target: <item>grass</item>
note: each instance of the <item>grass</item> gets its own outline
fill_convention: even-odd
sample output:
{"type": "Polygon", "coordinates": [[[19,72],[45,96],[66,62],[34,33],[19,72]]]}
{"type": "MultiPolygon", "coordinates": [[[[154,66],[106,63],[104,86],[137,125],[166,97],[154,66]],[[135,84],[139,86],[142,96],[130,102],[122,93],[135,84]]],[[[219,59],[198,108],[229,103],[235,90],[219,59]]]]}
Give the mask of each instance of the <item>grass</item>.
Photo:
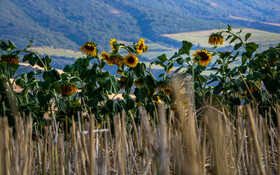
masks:
{"type": "MultiPolygon", "coordinates": [[[[247,28],[245,28],[244,30],[243,28],[241,35],[243,39],[247,32],[252,34],[251,38],[248,39],[248,42],[255,42],[258,44],[260,44],[262,49],[265,50],[269,48],[271,46],[276,46],[280,41],[280,34],[278,33],[267,32],[265,31],[247,28]]],[[[219,31],[218,29],[216,30],[209,30],[203,31],[189,32],[170,34],[163,34],[163,36],[179,41],[186,40],[196,45],[200,45],[202,47],[212,47],[208,42],[208,38],[211,33],[215,33],[219,31]]],[[[224,46],[228,45],[229,41],[224,43],[223,47],[224,46]]],[[[233,29],[233,31],[237,32],[241,29],[233,29]]],[[[224,38],[228,37],[225,34],[224,38]]],[[[230,45],[234,45],[235,42],[230,45]]]]}
{"type": "MultiPolygon", "coordinates": [[[[219,175],[234,174],[275,174],[280,172],[279,154],[280,146],[279,129],[258,114],[258,110],[249,106],[236,108],[235,114],[229,114],[223,109],[214,108],[211,103],[194,112],[191,104],[187,109],[180,106],[176,113],[165,111],[164,106],[159,104],[155,111],[156,117],[152,118],[140,106],[139,123],[130,112],[128,114],[122,113],[115,115],[111,120],[113,124],[109,125],[109,118],[101,124],[99,129],[94,116],[89,114],[78,115],[78,121],[71,124],[73,125],[58,123],[53,115],[52,125],[32,128],[32,122],[29,116],[16,117],[16,128],[15,132],[8,126],[7,117],[0,118],[0,174],[79,174],[164,174],[177,174],[181,175],[190,174],[215,174],[219,175]],[[70,128],[69,132],[63,132],[63,128],[70,128]]],[[[190,93],[194,90],[190,86],[190,93]]]]}

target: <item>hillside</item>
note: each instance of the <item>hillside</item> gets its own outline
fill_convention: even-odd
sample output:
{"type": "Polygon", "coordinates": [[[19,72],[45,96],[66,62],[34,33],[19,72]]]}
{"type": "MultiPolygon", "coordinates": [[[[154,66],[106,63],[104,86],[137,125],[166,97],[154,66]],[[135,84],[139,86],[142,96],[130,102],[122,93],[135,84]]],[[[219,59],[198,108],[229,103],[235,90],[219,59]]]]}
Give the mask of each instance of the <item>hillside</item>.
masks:
{"type": "Polygon", "coordinates": [[[220,26],[224,28],[226,23],[230,23],[234,27],[249,27],[273,32],[280,31],[280,26],[268,24],[270,23],[280,23],[279,15],[280,11],[277,7],[280,5],[277,0],[270,0],[265,2],[258,0],[255,1],[235,0],[225,2],[221,0],[199,0],[195,1],[191,0],[135,0],[131,1],[119,0],[83,0],[85,1],[73,0],[69,1],[63,0],[28,0],[24,1],[18,0],[0,0],[0,37],[14,41],[19,46],[25,46],[29,40],[34,40],[34,46],[52,46],[56,48],[72,49],[77,51],[82,44],[88,40],[92,40],[99,44],[100,49],[109,49],[109,41],[113,36],[119,40],[132,41],[137,41],[141,36],[152,42],[159,42],[166,45],[178,46],[180,43],[174,40],[161,36],[161,34],[215,29],[220,26]]]}

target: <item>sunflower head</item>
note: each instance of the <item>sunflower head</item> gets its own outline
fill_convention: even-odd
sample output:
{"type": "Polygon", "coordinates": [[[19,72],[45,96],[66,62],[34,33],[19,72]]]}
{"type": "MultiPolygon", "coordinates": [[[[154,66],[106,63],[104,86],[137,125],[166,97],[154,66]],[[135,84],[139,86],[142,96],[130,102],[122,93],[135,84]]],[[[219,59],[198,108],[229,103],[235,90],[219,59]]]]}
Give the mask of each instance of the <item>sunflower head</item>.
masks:
{"type": "Polygon", "coordinates": [[[8,65],[13,64],[19,64],[19,57],[16,55],[2,55],[1,58],[1,62],[6,62],[8,65]]]}
{"type": "Polygon", "coordinates": [[[138,42],[136,47],[136,51],[137,55],[142,55],[140,54],[144,51],[145,52],[148,48],[147,49],[145,45],[145,41],[142,37],[138,42]]]}
{"type": "Polygon", "coordinates": [[[199,48],[196,52],[195,50],[195,54],[192,55],[194,58],[193,57],[194,61],[198,62],[199,65],[203,66],[207,66],[211,60],[212,59],[212,55],[206,50],[205,49],[201,50],[199,48]]]}
{"type": "Polygon", "coordinates": [[[111,37],[110,44],[113,51],[116,50],[116,45],[117,43],[115,38],[112,39],[111,37]]]}
{"type": "Polygon", "coordinates": [[[140,106],[138,105],[142,105],[142,102],[136,102],[135,105],[140,106]]]}
{"type": "Polygon", "coordinates": [[[84,43],[80,49],[84,54],[89,55],[93,57],[96,56],[97,52],[97,47],[96,49],[97,45],[93,42],[92,41],[90,42],[86,42],[85,45],[84,43]]]}
{"type": "Polygon", "coordinates": [[[240,98],[238,99],[242,99],[243,95],[241,93],[237,93],[237,96],[240,98]]]}
{"type": "Polygon", "coordinates": [[[222,37],[221,33],[212,33],[209,37],[208,43],[211,45],[223,45],[223,35],[222,37]]]}
{"type": "Polygon", "coordinates": [[[143,52],[146,52],[147,51],[149,47],[147,46],[145,46],[143,50],[143,52]]]}
{"type": "Polygon", "coordinates": [[[168,68],[168,74],[170,74],[172,69],[174,68],[172,66],[169,70],[168,68]]]}
{"type": "Polygon", "coordinates": [[[159,90],[159,91],[163,89],[164,87],[164,83],[162,82],[157,82],[157,90],[159,90]]]}
{"type": "Polygon", "coordinates": [[[171,85],[168,84],[163,87],[163,91],[165,95],[168,95],[172,93],[172,90],[171,85]]]}
{"type": "Polygon", "coordinates": [[[68,96],[72,95],[76,92],[77,88],[77,85],[73,84],[69,84],[71,83],[67,84],[63,84],[61,85],[59,90],[58,92],[63,96],[68,96]]]}
{"type": "Polygon", "coordinates": [[[125,88],[125,84],[126,78],[125,77],[121,77],[120,80],[120,86],[121,88],[125,88]]]}
{"type": "Polygon", "coordinates": [[[155,92],[152,98],[153,102],[160,103],[160,99],[158,95],[157,96],[155,92]]]}
{"type": "Polygon", "coordinates": [[[125,56],[124,61],[125,65],[129,67],[136,67],[136,66],[138,63],[138,59],[135,55],[129,54],[125,56]]]}
{"type": "MultiPolygon", "coordinates": [[[[249,86],[249,91],[252,93],[256,91],[259,91],[261,87],[261,83],[260,82],[256,82],[256,84],[251,84],[253,85],[249,86]]],[[[248,92],[246,89],[244,92],[247,96],[248,92]]]]}
{"type": "Polygon", "coordinates": [[[114,60],[114,64],[115,64],[119,67],[121,67],[123,64],[123,60],[118,56],[116,56],[112,58],[114,60]]]}
{"type": "Polygon", "coordinates": [[[176,112],[178,110],[178,106],[176,104],[172,104],[170,107],[171,110],[176,112]]]}
{"type": "Polygon", "coordinates": [[[133,84],[137,87],[141,87],[142,86],[144,82],[143,79],[139,79],[135,80],[133,84]]]}
{"type": "Polygon", "coordinates": [[[269,59],[268,64],[270,67],[276,66],[274,65],[280,61],[280,58],[276,58],[276,59],[273,60],[275,61],[270,61],[269,59]]]}
{"type": "Polygon", "coordinates": [[[118,74],[122,74],[123,72],[124,71],[119,69],[115,72],[118,74]]]}
{"type": "Polygon", "coordinates": [[[106,64],[108,62],[110,58],[110,54],[109,54],[104,51],[101,53],[102,60],[103,59],[105,62],[106,60],[106,64]]]}

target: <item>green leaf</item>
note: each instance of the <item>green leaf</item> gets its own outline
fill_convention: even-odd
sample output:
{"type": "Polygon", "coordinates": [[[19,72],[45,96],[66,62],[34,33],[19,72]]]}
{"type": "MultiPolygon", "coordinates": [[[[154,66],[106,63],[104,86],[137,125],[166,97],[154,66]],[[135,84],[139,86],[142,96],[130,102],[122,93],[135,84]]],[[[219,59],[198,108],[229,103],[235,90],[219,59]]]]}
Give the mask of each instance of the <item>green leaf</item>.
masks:
{"type": "Polygon", "coordinates": [[[49,79],[51,83],[56,82],[54,81],[59,81],[61,78],[59,72],[55,69],[50,70],[52,71],[45,71],[43,74],[44,81],[45,80],[49,79]]]}
{"type": "Polygon", "coordinates": [[[50,81],[42,81],[38,82],[38,84],[41,90],[49,90],[49,89],[51,85],[50,81]]]}
{"type": "Polygon", "coordinates": [[[200,75],[199,77],[199,81],[202,83],[206,83],[207,79],[203,76],[200,75]]]}
{"type": "Polygon", "coordinates": [[[182,45],[183,45],[181,49],[179,49],[178,54],[180,55],[185,54],[190,55],[191,46],[192,48],[193,44],[190,42],[186,41],[182,41],[182,45]]]}
{"type": "Polygon", "coordinates": [[[59,91],[60,87],[60,83],[56,81],[52,84],[52,86],[56,91],[57,93],[59,91]]]}
{"type": "Polygon", "coordinates": [[[0,42],[0,50],[7,51],[9,48],[9,42],[6,40],[2,39],[0,42]]]}
{"type": "Polygon", "coordinates": [[[118,80],[115,76],[111,76],[107,78],[104,80],[104,86],[105,90],[111,91],[112,93],[117,94],[119,92],[120,88],[120,86],[118,80]]]}
{"type": "Polygon", "coordinates": [[[175,61],[180,65],[183,65],[184,61],[184,59],[183,58],[179,58],[175,61]]]}
{"type": "Polygon", "coordinates": [[[128,46],[124,47],[127,48],[130,52],[134,53],[134,51],[132,47],[128,46]]]}
{"type": "Polygon", "coordinates": [[[166,54],[164,54],[162,55],[157,57],[157,59],[161,61],[161,63],[166,62],[164,61],[168,60],[166,56],[166,54]]]}
{"type": "Polygon", "coordinates": [[[240,31],[235,34],[240,34],[242,31],[242,29],[240,29],[240,31]]]}
{"type": "Polygon", "coordinates": [[[230,30],[231,32],[232,28],[228,23],[227,28],[229,32],[230,30]]]}
{"type": "Polygon", "coordinates": [[[130,94],[130,91],[133,84],[133,77],[130,73],[129,75],[126,79],[125,84],[125,89],[126,93],[130,94]]]}
{"type": "Polygon", "coordinates": [[[242,56],[242,65],[244,65],[246,63],[248,59],[247,55],[243,53],[242,56]]]}
{"type": "Polygon", "coordinates": [[[256,51],[259,47],[259,45],[253,42],[252,42],[245,44],[245,47],[246,51],[250,53],[251,54],[256,51]]]}
{"type": "Polygon", "coordinates": [[[30,54],[28,54],[24,55],[23,60],[23,62],[29,61],[29,59],[31,59],[33,55],[31,52],[30,54]]]}
{"type": "Polygon", "coordinates": [[[242,45],[242,43],[238,43],[234,45],[234,50],[235,50],[239,49],[242,45]]]}
{"type": "Polygon", "coordinates": [[[144,78],[145,83],[148,88],[150,92],[153,92],[155,87],[157,87],[156,81],[154,80],[152,76],[148,75],[147,75],[145,79],[144,78]]]}
{"type": "Polygon", "coordinates": [[[16,47],[12,41],[8,40],[9,44],[9,48],[10,50],[14,50],[16,47]]]}
{"type": "Polygon", "coordinates": [[[280,86],[280,84],[278,80],[276,79],[272,79],[271,77],[267,76],[263,79],[263,81],[264,85],[267,90],[271,93],[276,93],[278,90],[280,86]]]}
{"type": "Polygon", "coordinates": [[[143,102],[144,103],[145,102],[145,98],[146,98],[148,93],[148,89],[145,87],[141,88],[136,88],[134,93],[136,97],[136,101],[139,102],[143,102]]]}
{"type": "Polygon", "coordinates": [[[145,77],[145,73],[146,67],[144,63],[139,64],[138,62],[137,66],[133,69],[133,71],[137,77],[141,78],[142,76],[142,78],[145,77]]]}
{"type": "Polygon", "coordinates": [[[111,113],[115,113],[116,111],[116,104],[113,100],[109,100],[106,102],[106,106],[111,113]]]}
{"type": "Polygon", "coordinates": [[[228,35],[226,39],[226,41],[232,37],[234,35],[228,35]]]}
{"type": "Polygon", "coordinates": [[[69,104],[67,100],[65,99],[60,99],[59,101],[59,99],[55,101],[55,107],[57,107],[59,111],[61,111],[65,113],[68,113],[69,108],[69,104]]]}
{"type": "Polygon", "coordinates": [[[237,39],[239,38],[236,36],[235,35],[229,43],[230,44],[236,40],[237,39]]]}
{"type": "Polygon", "coordinates": [[[200,65],[196,67],[194,71],[194,75],[197,76],[201,74],[206,68],[206,66],[200,66],[200,65]]]}
{"type": "Polygon", "coordinates": [[[245,36],[245,41],[247,41],[251,35],[251,33],[247,33],[245,36]]]}
{"type": "Polygon", "coordinates": [[[130,97],[132,96],[127,96],[125,99],[126,105],[127,106],[125,106],[127,111],[130,110],[132,110],[133,109],[135,105],[134,100],[130,97]]]}
{"type": "Polygon", "coordinates": [[[71,71],[71,66],[70,65],[66,65],[63,70],[65,72],[70,73],[71,71]]]}
{"type": "Polygon", "coordinates": [[[29,64],[33,66],[35,65],[38,60],[38,57],[35,56],[35,57],[32,56],[29,60],[29,64]]]}
{"type": "Polygon", "coordinates": [[[98,99],[93,99],[91,100],[90,100],[86,102],[89,107],[97,107],[98,103],[98,99]]]}

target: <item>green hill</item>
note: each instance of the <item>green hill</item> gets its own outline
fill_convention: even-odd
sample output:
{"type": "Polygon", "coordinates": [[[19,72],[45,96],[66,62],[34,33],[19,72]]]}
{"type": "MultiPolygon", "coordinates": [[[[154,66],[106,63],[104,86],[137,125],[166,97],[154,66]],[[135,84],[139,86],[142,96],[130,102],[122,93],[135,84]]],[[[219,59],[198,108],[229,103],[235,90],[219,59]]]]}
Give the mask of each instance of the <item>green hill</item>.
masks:
{"type": "Polygon", "coordinates": [[[0,0],[0,37],[14,41],[19,46],[25,46],[29,40],[34,40],[34,46],[51,46],[57,48],[71,49],[77,51],[85,41],[92,40],[99,44],[99,48],[104,49],[109,49],[109,40],[114,37],[118,40],[135,41],[142,37],[150,41],[168,45],[178,46],[179,42],[161,36],[161,34],[215,29],[220,26],[225,28],[225,23],[230,22],[235,27],[248,27],[260,29],[277,31],[280,27],[276,25],[271,25],[266,23],[280,23],[279,8],[273,8],[279,6],[278,0],[269,0],[269,2],[265,2],[258,0],[254,1],[236,0],[228,1],[216,0],[198,1],[188,0],[135,0],[131,1],[119,0],[85,0],[81,1],[77,0],[28,0],[24,1],[20,0],[0,0]]]}

